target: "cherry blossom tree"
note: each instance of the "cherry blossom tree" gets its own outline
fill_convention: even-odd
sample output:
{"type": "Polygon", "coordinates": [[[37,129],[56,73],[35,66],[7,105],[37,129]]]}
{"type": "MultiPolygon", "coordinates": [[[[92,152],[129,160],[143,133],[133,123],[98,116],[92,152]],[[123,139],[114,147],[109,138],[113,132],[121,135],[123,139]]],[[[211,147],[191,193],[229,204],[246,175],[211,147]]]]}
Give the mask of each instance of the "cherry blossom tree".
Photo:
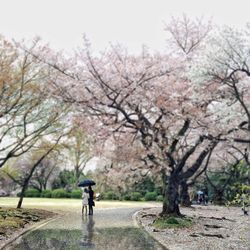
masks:
{"type": "Polygon", "coordinates": [[[171,21],[165,25],[165,31],[170,35],[169,39],[169,43],[173,45],[175,54],[177,52],[181,54],[187,56],[193,56],[193,54],[197,54],[197,51],[201,51],[201,48],[204,48],[205,42],[207,40],[208,36],[212,29],[212,25],[211,21],[207,21],[202,18],[191,19],[185,14],[181,17],[172,17],[171,21]]]}
{"type": "MultiPolygon", "coordinates": [[[[20,48],[19,44],[6,41],[3,37],[0,37],[0,70],[1,74],[0,81],[0,168],[10,159],[18,157],[32,149],[39,141],[46,137],[55,133],[63,127],[61,122],[68,110],[68,108],[64,103],[54,100],[47,88],[47,84],[51,81],[51,76],[49,67],[43,64],[29,53],[20,48]]],[[[36,40],[28,47],[31,52],[36,46],[36,40]]]]}
{"type": "MultiPolygon", "coordinates": [[[[222,144],[228,146],[233,142],[249,144],[249,85],[247,79],[249,76],[248,66],[249,62],[249,32],[238,31],[228,27],[221,30],[218,29],[211,31],[211,25],[204,24],[200,18],[195,22],[184,16],[183,19],[179,19],[173,18],[172,22],[166,26],[166,30],[171,33],[173,42],[176,48],[186,57],[189,62],[191,81],[201,90],[199,91],[203,96],[205,105],[211,121],[216,121],[216,126],[207,126],[207,132],[210,139],[217,133],[216,140],[227,143],[222,144]],[[215,127],[217,131],[215,134],[215,127]]],[[[182,191],[186,190],[187,186],[191,185],[196,178],[194,176],[193,180],[182,180],[182,191]]],[[[195,176],[198,176],[206,170],[209,162],[207,161],[202,171],[195,176]]],[[[239,143],[235,148],[242,147],[239,143]]],[[[185,191],[185,197],[188,197],[185,191]]],[[[236,160],[236,166],[238,161],[236,160]]]]}
{"type": "MultiPolygon", "coordinates": [[[[114,147],[122,147],[122,158],[126,155],[137,162],[135,169],[139,169],[141,164],[141,170],[162,176],[164,193],[164,197],[162,215],[169,214],[180,215],[179,204],[179,186],[183,181],[193,177],[200,169],[205,160],[209,157],[210,152],[216,147],[226,129],[217,128],[218,123],[214,112],[216,99],[212,93],[216,86],[212,84],[202,87],[197,84],[190,71],[193,62],[198,60],[210,29],[208,26],[202,26],[200,22],[193,23],[186,18],[183,22],[174,21],[176,25],[167,27],[185,56],[172,52],[166,55],[150,54],[145,48],[140,55],[131,55],[124,49],[119,46],[114,46],[99,55],[93,55],[91,48],[87,42],[85,48],[77,53],[76,57],[67,63],[67,60],[60,60],[56,57],[49,57],[45,54],[33,54],[36,58],[51,67],[57,77],[51,86],[53,93],[66,102],[74,104],[77,111],[83,113],[82,124],[96,139],[96,145],[108,139],[112,136],[114,147]],[[127,150],[129,144],[139,154],[133,154],[131,150],[127,150]]],[[[130,163],[128,167],[124,166],[124,173],[132,170],[130,163]]],[[[230,135],[231,130],[225,132],[230,135]]]]}
{"type": "MultiPolygon", "coordinates": [[[[75,103],[80,110],[89,116],[96,129],[101,132],[99,136],[108,136],[112,134],[117,141],[130,139],[130,144],[137,143],[141,149],[140,160],[149,171],[162,175],[163,183],[165,190],[162,214],[173,214],[180,215],[178,201],[180,180],[184,178],[190,178],[199,168],[211,150],[218,144],[216,140],[209,141],[204,135],[209,118],[205,119],[205,104],[186,75],[187,69],[185,61],[157,54],[151,56],[145,49],[140,56],[133,56],[128,54],[118,46],[111,49],[98,57],[92,56],[89,48],[78,53],[78,71],[60,70],[60,72],[70,78],[70,82],[74,81],[74,87],[65,85],[68,91],[66,100],[75,103]]],[[[59,67],[54,65],[55,70],[59,67]]]]}
{"type": "Polygon", "coordinates": [[[249,144],[250,118],[250,109],[249,111],[250,100],[249,79],[250,73],[249,68],[250,64],[249,60],[250,44],[250,39],[248,29],[241,31],[226,27],[215,32],[214,32],[203,54],[199,55],[198,62],[193,65],[194,73],[197,84],[205,88],[210,87],[216,100],[211,108],[212,108],[216,117],[215,117],[223,126],[224,130],[230,131],[230,137],[227,132],[221,140],[228,140],[240,143],[249,144]]]}

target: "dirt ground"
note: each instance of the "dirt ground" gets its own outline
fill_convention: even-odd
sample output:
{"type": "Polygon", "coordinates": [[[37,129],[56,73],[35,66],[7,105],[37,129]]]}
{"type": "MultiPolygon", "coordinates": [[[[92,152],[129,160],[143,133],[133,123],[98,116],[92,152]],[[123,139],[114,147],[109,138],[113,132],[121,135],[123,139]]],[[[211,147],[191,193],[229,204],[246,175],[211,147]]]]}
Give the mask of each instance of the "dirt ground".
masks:
{"type": "Polygon", "coordinates": [[[250,216],[244,215],[240,208],[230,207],[231,208],[216,206],[198,206],[198,205],[191,208],[181,208],[182,215],[183,214],[193,218],[194,225],[188,228],[176,229],[157,229],[152,226],[153,221],[156,219],[162,208],[151,208],[140,211],[137,215],[137,222],[156,239],[169,250],[232,250],[250,250],[250,216]]]}

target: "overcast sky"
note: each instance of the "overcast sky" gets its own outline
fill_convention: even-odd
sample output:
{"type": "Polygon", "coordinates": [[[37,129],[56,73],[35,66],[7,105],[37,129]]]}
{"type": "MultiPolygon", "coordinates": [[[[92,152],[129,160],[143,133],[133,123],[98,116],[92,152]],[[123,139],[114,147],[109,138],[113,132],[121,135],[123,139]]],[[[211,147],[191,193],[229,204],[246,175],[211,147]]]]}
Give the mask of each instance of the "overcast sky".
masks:
{"type": "Polygon", "coordinates": [[[0,33],[8,37],[19,39],[23,38],[30,39],[36,35],[40,36],[54,48],[70,51],[77,46],[81,46],[83,33],[85,33],[93,45],[96,50],[102,50],[110,43],[121,43],[128,48],[130,52],[139,51],[143,43],[154,50],[163,50],[166,37],[164,33],[164,22],[168,21],[170,17],[185,13],[190,16],[195,17],[203,15],[207,18],[213,17],[214,22],[220,24],[227,24],[232,26],[243,27],[246,22],[250,20],[249,8],[250,4],[250,0],[239,0],[235,1],[221,0],[0,0],[0,33]]]}

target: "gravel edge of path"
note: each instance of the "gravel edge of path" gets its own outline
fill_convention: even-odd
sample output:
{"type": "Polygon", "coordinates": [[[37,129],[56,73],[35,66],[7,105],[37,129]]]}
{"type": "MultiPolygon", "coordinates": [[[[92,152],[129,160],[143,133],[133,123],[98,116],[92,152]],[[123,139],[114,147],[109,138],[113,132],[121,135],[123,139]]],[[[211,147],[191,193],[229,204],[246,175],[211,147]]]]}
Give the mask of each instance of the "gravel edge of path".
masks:
{"type": "Polygon", "coordinates": [[[147,232],[157,241],[168,250],[215,250],[223,250],[227,249],[234,250],[250,250],[250,217],[241,215],[241,211],[240,208],[230,208],[215,206],[196,206],[198,207],[182,208],[183,214],[193,217],[194,221],[194,225],[190,228],[182,229],[164,229],[162,230],[154,228],[152,224],[155,219],[161,211],[161,208],[157,207],[153,208],[146,208],[141,210],[136,213],[135,217],[137,224],[147,232]]]}
{"type": "Polygon", "coordinates": [[[164,241],[163,237],[158,236],[154,233],[154,229],[149,225],[153,223],[153,221],[152,219],[150,224],[144,222],[146,221],[142,220],[142,215],[143,217],[144,213],[152,214],[148,212],[153,209],[154,210],[160,208],[156,207],[158,208],[144,208],[141,210],[136,212],[133,217],[134,221],[137,226],[141,228],[145,231],[164,248],[167,250],[169,249],[166,247],[166,243],[164,241]]]}

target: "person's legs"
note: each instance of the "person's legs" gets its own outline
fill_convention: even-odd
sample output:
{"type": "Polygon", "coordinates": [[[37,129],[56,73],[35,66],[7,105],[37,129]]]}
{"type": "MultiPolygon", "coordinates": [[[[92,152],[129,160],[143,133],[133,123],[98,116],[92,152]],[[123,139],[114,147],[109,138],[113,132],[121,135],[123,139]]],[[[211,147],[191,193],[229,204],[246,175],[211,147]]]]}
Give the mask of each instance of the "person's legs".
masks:
{"type": "Polygon", "coordinates": [[[92,205],[89,205],[89,215],[93,215],[93,209],[92,205]]]}

